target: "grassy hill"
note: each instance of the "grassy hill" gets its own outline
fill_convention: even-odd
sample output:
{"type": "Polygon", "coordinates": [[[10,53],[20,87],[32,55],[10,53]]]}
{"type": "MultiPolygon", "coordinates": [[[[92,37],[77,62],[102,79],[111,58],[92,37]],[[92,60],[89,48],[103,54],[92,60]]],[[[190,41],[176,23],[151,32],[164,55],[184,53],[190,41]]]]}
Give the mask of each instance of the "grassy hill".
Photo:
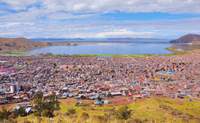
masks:
{"type": "Polygon", "coordinates": [[[186,123],[199,123],[200,121],[200,100],[196,99],[190,100],[192,99],[187,98],[182,100],[178,99],[171,99],[163,97],[154,97],[150,98],[144,99],[128,104],[127,106],[132,110],[131,117],[126,121],[121,120],[116,117],[114,112],[118,110],[121,107],[123,107],[123,105],[117,105],[111,104],[103,106],[97,106],[93,105],[91,101],[84,101],[82,105],[80,106],[75,106],[76,100],[62,100],[60,101],[61,109],[55,113],[55,117],[52,119],[42,117],[42,118],[35,117],[33,114],[26,117],[19,117],[14,120],[20,123],[29,122],[34,123],[38,123],[38,121],[41,121],[41,123],[47,123],[51,122],[58,123],[124,123],[122,122],[131,123],[186,123]],[[71,113],[68,112],[70,111],[71,113]]]}

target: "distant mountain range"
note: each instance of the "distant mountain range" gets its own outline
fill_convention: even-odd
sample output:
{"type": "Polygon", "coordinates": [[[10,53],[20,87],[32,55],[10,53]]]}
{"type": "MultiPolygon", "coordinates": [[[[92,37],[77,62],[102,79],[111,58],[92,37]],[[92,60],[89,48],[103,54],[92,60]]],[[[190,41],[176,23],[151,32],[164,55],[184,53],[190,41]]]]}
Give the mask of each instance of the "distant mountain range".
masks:
{"type": "Polygon", "coordinates": [[[167,42],[168,44],[169,40],[165,39],[148,38],[35,38],[30,40],[33,40],[31,41],[40,42],[119,42],[130,43],[128,42],[134,43],[132,42],[137,43],[165,43],[167,42]]]}
{"type": "Polygon", "coordinates": [[[200,44],[200,35],[196,34],[188,34],[186,35],[185,35],[175,40],[172,40],[171,43],[175,43],[179,44],[183,43],[187,43],[190,44],[188,43],[193,44],[200,44]]]}

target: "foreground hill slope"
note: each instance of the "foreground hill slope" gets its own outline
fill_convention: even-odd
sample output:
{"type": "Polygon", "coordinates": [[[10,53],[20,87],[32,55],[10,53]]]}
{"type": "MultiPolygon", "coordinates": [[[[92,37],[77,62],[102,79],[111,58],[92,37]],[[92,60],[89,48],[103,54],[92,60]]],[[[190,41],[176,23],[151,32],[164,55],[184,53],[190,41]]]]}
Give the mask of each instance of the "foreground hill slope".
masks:
{"type": "MultiPolygon", "coordinates": [[[[87,101],[83,101],[81,106],[76,106],[76,100],[70,99],[68,99],[60,100],[60,110],[55,114],[53,118],[52,118],[55,123],[199,123],[200,121],[200,111],[199,107],[200,105],[199,100],[194,99],[190,102],[189,99],[181,99],[183,100],[176,99],[172,99],[161,97],[153,97],[155,98],[151,98],[138,100],[132,103],[128,104],[127,105],[132,112],[130,118],[126,121],[120,119],[116,116],[117,114],[118,109],[124,105],[114,105],[112,104],[100,106],[96,106],[91,103],[93,102],[87,101]],[[70,109],[74,111],[75,112],[70,113],[69,114],[70,109]]],[[[38,123],[38,117],[33,114],[24,117],[20,117],[13,119],[10,118],[8,122],[11,121],[19,123],[31,122],[32,123],[38,123]]],[[[49,120],[50,121],[48,117],[40,117],[41,123],[49,123],[49,120]]],[[[6,105],[6,108],[10,109],[15,106],[6,105]]]]}
{"type": "Polygon", "coordinates": [[[189,34],[185,35],[175,40],[172,40],[171,43],[189,43],[196,44],[200,44],[200,35],[196,34],[189,34]]]}

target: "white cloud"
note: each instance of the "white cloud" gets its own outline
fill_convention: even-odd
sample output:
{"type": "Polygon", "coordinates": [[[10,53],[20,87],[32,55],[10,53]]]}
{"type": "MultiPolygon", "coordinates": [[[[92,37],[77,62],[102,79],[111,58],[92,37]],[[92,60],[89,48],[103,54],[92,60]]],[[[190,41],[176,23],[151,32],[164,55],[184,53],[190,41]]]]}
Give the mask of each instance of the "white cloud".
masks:
{"type": "Polygon", "coordinates": [[[198,0],[0,0],[0,1],[9,5],[14,9],[19,10],[19,9],[23,9],[29,6],[39,2],[43,7],[45,9],[49,11],[58,11],[77,12],[110,12],[114,11],[133,12],[178,12],[182,13],[189,12],[187,13],[193,12],[200,13],[200,1],[198,0]]]}
{"type": "Polygon", "coordinates": [[[48,19],[53,20],[62,20],[77,19],[82,19],[87,18],[93,16],[93,14],[85,14],[75,15],[70,13],[60,12],[55,12],[47,14],[48,19]]]}
{"type": "Polygon", "coordinates": [[[16,10],[16,12],[10,13],[4,8],[0,9],[0,37],[13,36],[23,36],[31,38],[36,37],[104,37],[159,37],[177,36],[177,34],[190,33],[199,33],[200,25],[200,19],[194,20],[190,18],[187,20],[166,21],[168,20],[160,21],[125,21],[113,20],[111,21],[98,18],[100,14],[99,13],[115,12],[119,11],[124,12],[156,12],[179,13],[200,13],[200,0],[0,0],[0,4],[2,3],[6,3],[9,10],[16,10]],[[40,7],[36,6],[40,3],[40,7]]]}
{"type": "Polygon", "coordinates": [[[188,20],[166,21],[159,22],[157,21],[151,21],[153,22],[145,21],[139,21],[135,22],[131,21],[127,22],[122,22],[118,21],[116,22],[102,21],[98,21],[90,23],[78,21],[77,23],[72,22],[72,21],[61,23],[56,23],[34,22],[7,22],[1,23],[0,30],[0,37],[21,37],[23,36],[29,38],[43,37],[50,38],[86,38],[90,38],[94,37],[98,38],[121,37],[145,38],[155,37],[156,38],[171,38],[178,37],[184,34],[189,33],[200,33],[200,19],[196,19],[192,20],[188,19],[188,20]]]}
{"type": "Polygon", "coordinates": [[[44,4],[47,9],[52,10],[64,10],[70,12],[110,12],[114,11],[133,12],[178,12],[182,13],[189,12],[195,12],[200,13],[200,1],[198,0],[66,0],[44,0],[44,4]]]}
{"type": "Polygon", "coordinates": [[[8,5],[13,9],[18,10],[22,10],[26,8],[26,7],[35,3],[39,1],[40,0],[0,0],[0,2],[4,3],[8,5]]]}
{"type": "Polygon", "coordinates": [[[118,29],[120,30],[116,30],[105,32],[101,32],[97,34],[96,33],[96,37],[102,38],[115,37],[119,37],[123,38],[128,37],[135,37],[133,38],[142,37],[149,38],[153,36],[154,34],[154,32],[138,32],[132,31],[125,29],[118,29]]]}

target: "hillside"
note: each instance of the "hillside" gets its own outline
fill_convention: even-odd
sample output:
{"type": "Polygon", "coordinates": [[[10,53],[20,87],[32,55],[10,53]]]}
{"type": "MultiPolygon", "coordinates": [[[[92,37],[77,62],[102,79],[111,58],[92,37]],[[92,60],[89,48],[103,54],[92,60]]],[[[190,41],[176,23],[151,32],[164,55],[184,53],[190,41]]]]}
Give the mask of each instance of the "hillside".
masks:
{"type": "Polygon", "coordinates": [[[44,42],[32,42],[31,40],[24,38],[0,38],[0,51],[4,51],[17,50],[27,50],[38,47],[47,46],[51,45],[50,43],[44,42]]]}
{"type": "MultiPolygon", "coordinates": [[[[85,100],[84,100],[80,106],[76,105],[76,100],[70,99],[68,99],[60,100],[60,110],[56,113],[54,117],[52,118],[54,122],[63,123],[127,123],[182,123],[199,123],[200,121],[200,111],[199,107],[200,105],[199,100],[195,100],[189,101],[189,99],[181,99],[183,100],[175,99],[171,99],[162,97],[158,98],[159,97],[153,97],[155,98],[150,98],[146,99],[138,100],[132,103],[126,105],[132,110],[131,117],[127,121],[121,120],[117,117],[115,112],[121,107],[124,105],[114,105],[112,104],[100,106],[96,106],[89,101],[85,100]],[[70,108],[71,112],[69,114],[70,108]],[[72,112],[73,109],[74,112],[72,112]]],[[[31,115],[23,117],[18,117],[15,119],[8,119],[20,123],[30,122],[33,123],[38,123],[38,117],[33,114],[29,114],[31,115]]],[[[49,118],[47,117],[41,117],[41,123],[49,123],[49,118]]],[[[13,106],[9,105],[5,105],[7,109],[12,109],[13,106]]]]}
{"type": "Polygon", "coordinates": [[[53,46],[59,46],[59,45],[61,46],[66,45],[64,46],[70,45],[74,45],[74,44],[67,42],[35,42],[31,40],[24,38],[0,38],[0,52],[13,51],[26,51],[31,49],[40,47],[53,46]]]}
{"type": "Polygon", "coordinates": [[[178,44],[183,43],[189,43],[196,44],[200,44],[200,35],[196,34],[187,34],[189,35],[185,35],[175,40],[172,40],[171,43],[180,43],[178,44]]]}

